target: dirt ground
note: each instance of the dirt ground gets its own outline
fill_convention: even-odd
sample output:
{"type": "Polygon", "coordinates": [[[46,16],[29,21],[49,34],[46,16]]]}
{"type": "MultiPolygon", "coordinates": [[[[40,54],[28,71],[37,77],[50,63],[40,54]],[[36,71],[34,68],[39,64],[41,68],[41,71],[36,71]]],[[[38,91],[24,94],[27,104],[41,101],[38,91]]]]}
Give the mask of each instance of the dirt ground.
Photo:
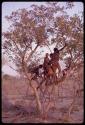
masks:
{"type": "MultiPolygon", "coordinates": [[[[27,81],[22,79],[10,77],[4,78],[3,76],[2,83],[2,122],[5,123],[66,123],[64,122],[73,123],[82,123],[84,119],[84,115],[83,117],[84,112],[83,101],[84,101],[83,96],[83,78],[80,83],[77,80],[76,82],[71,78],[66,79],[63,83],[58,86],[55,87],[55,94],[51,99],[50,105],[49,106],[49,110],[47,111],[47,115],[45,118],[44,116],[37,113],[35,98],[31,89],[32,88],[28,88],[28,84],[27,81]],[[74,90],[76,90],[76,93],[79,87],[79,83],[82,89],[76,95],[74,99],[74,90]],[[68,111],[71,110],[70,112],[70,116],[68,119],[68,111]],[[28,92],[28,96],[26,96],[26,92],[28,92]],[[55,99],[55,101],[52,100],[55,99]]],[[[45,96],[46,100],[44,101],[44,105],[47,104],[47,96],[46,98],[45,96]]],[[[34,82],[35,86],[37,85],[34,82]]],[[[42,98],[41,96],[41,100],[42,102],[42,98]]],[[[46,92],[48,92],[47,89],[46,92]]],[[[45,108],[47,107],[42,107],[45,108]]],[[[44,94],[46,94],[45,92],[44,94]]],[[[45,112],[45,109],[44,110],[45,112]]]]}

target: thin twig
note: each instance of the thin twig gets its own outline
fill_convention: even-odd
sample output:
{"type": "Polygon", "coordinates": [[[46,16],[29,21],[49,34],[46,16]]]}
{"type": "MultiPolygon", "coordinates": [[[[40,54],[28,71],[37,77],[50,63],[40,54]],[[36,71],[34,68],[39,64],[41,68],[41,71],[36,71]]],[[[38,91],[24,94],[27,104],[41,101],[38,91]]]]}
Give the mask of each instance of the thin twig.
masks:
{"type": "Polygon", "coordinates": [[[46,44],[51,53],[52,53],[52,52],[48,44],[46,44]]]}
{"type": "Polygon", "coordinates": [[[20,73],[19,70],[15,69],[9,65],[8,65],[10,68],[18,72],[19,73],[20,73]]]}

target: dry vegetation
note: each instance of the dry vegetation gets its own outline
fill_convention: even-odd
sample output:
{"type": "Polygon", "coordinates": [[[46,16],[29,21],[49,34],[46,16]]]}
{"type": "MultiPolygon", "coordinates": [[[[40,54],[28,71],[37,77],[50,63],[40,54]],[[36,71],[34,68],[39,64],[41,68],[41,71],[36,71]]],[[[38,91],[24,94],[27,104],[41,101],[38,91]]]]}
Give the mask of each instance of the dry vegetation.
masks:
{"type": "MultiPolygon", "coordinates": [[[[49,104],[46,118],[45,118],[37,113],[35,99],[34,95],[32,91],[29,91],[29,89],[26,83],[26,80],[12,77],[10,76],[3,76],[2,83],[2,121],[6,123],[37,123],[43,122],[52,123],[62,123],[66,122],[77,123],[82,123],[83,121],[83,88],[83,68],[82,66],[79,70],[80,81],[79,83],[78,77],[76,81],[70,77],[66,78],[66,80],[61,84],[58,85],[60,86],[56,86],[55,101],[55,105],[54,107],[54,102],[52,97],[51,100],[49,104]],[[70,115],[70,116],[69,120],[67,117],[68,115],[68,111],[71,104],[72,104],[70,115]],[[74,101],[74,103],[73,101],[74,97],[74,90],[76,90],[76,97],[74,101]],[[59,93],[58,95],[58,91],[59,89],[59,93]],[[26,96],[26,92],[28,93],[26,96]],[[81,89],[80,90],[80,91],[77,90],[81,89]],[[79,87],[80,84],[80,89],[79,87]],[[73,102],[73,104],[71,103],[73,102]]],[[[47,100],[46,99],[44,103],[46,103],[47,100]]],[[[35,81],[33,84],[36,85],[35,81]]],[[[77,78],[77,73],[76,76],[77,78]]],[[[46,109],[45,110],[46,112],[46,109]]]]}

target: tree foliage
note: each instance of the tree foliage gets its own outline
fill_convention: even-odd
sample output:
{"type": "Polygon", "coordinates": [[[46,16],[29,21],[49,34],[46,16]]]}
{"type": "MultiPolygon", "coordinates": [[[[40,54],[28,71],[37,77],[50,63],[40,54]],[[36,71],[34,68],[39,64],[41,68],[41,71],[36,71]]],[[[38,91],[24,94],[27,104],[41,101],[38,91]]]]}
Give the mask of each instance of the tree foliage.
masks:
{"type": "MultiPolygon", "coordinates": [[[[8,54],[9,58],[15,63],[21,73],[22,70],[23,60],[25,65],[30,64],[27,62],[30,62],[33,55],[38,47],[53,45],[55,42],[57,47],[62,47],[65,43],[66,41],[67,45],[67,47],[61,54],[62,59],[65,55],[70,54],[71,58],[72,56],[73,63],[76,63],[83,60],[83,18],[78,16],[78,15],[69,16],[66,12],[67,9],[72,9],[73,5],[74,6],[73,2],[68,2],[67,1],[66,6],[61,6],[57,3],[59,2],[46,2],[46,5],[40,5],[40,6],[33,4],[35,5],[32,5],[30,10],[25,9],[25,8],[17,10],[14,12],[12,12],[10,16],[6,16],[6,18],[10,23],[10,27],[8,31],[3,33],[4,41],[3,45],[3,49],[4,49],[6,54],[8,54]],[[51,41],[49,41],[49,37],[51,36],[52,37],[51,41]],[[60,14],[60,15],[58,14],[59,12],[60,14]],[[35,44],[35,49],[34,47],[35,44]]],[[[35,60],[35,57],[32,58],[35,60]]],[[[39,60],[38,56],[37,59],[39,60]]]]}

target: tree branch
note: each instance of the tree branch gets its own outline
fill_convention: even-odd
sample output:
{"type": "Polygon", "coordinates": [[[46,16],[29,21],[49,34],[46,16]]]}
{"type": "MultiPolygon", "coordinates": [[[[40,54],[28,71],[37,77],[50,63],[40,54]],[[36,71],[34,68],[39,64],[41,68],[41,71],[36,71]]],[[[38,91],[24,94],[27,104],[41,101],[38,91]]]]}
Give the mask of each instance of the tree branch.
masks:
{"type": "Polygon", "coordinates": [[[22,56],[22,53],[18,47],[15,41],[13,41],[17,49],[20,53],[22,56]]]}
{"type": "Polygon", "coordinates": [[[32,50],[26,62],[28,62],[28,61],[31,57],[38,47],[38,44],[33,51],[32,50]]]}

